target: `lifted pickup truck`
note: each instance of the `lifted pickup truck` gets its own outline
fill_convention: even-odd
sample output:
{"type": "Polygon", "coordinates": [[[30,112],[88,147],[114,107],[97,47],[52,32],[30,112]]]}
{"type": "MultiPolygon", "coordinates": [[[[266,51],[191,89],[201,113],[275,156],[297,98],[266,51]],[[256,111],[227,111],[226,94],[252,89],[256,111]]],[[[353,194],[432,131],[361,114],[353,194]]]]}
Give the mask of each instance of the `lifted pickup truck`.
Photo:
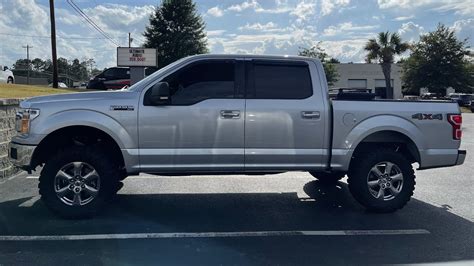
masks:
{"type": "Polygon", "coordinates": [[[307,171],[324,183],[336,182],[347,174],[349,187],[355,199],[368,209],[379,212],[390,212],[402,208],[412,196],[416,178],[411,164],[417,163],[420,169],[452,166],[462,164],[466,155],[465,151],[460,150],[462,118],[457,104],[448,102],[419,102],[364,99],[359,95],[353,99],[341,91],[340,99],[330,100],[322,64],[317,60],[303,57],[223,55],[200,55],[185,58],[165,67],[127,89],[119,91],[68,94],[38,97],[21,102],[17,120],[18,135],[11,140],[10,157],[15,164],[29,171],[43,165],[39,181],[39,191],[46,205],[54,212],[64,217],[89,217],[99,212],[106,202],[114,196],[121,187],[121,181],[129,175],[142,172],[162,175],[275,173],[287,171],[307,171]]]}

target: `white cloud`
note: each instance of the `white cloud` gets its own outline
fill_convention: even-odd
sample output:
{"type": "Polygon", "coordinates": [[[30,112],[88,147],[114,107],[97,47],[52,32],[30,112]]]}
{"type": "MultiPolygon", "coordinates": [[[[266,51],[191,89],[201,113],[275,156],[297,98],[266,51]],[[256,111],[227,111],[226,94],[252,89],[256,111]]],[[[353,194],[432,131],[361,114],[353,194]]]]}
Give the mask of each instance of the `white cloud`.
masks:
{"type": "Polygon", "coordinates": [[[346,6],[350,4],[350,0],[321,0],[321,13],[323,16],[328,15],[333,12],[334,9],[346,6]]]}
{"type": "Polygon", "coordinates": [[[409,20],[414,18],[414,15],[410,15],[412,16],[400,16],[393,19],[393,21],[404,21],[409,20]]]}
{"type": "Polygon", "coordinates": [[[149,16],[153,13],[155,9],[153,5],[137,6],[130,6],[114,4],[107,4],[103,5],[99,5],[93,8],[84,9],[84,12],[96,22],[99,26],[103,27],[103,31],[113,31],[118,33],[122,33],[126,31],[126,28],[132,27],[134,28],[138,26],[143,27],[148,23],[149,16]]]}
{"type": "Polygon", "coordinates": [[[242,31],[243,30],[253,30],[264,31],[274,29],[277,27],[277,24],[276,24],[272,22],[267,22],[269,23],[263,24],[258,23],[250,24],[248,23],[244,26],[239,27],[238,29],[242,31]]]}
{"type": "Polygon", "coordinates": [[[316,36],[314,28],[310,27],[301,28],[293,25],[285,28],[279,28],[274,22],[261,25],[249,24],[243,27],[259,30],[258,32],[251,34],[252,33],[238,34],[225,34],[225,36],[214,38],[210,38],[211,52],[215,52],[214,47],[221,50],[223,45],[223,52],[227,53],[262,54],[289,54],[296,55],[300,46],[309,47],[315,44],[316,36]]]}
{"type": "Polygon", "coordinates": [[[398,31],[398,33],[402,39],[404,41],[411,42],[415,42],[419,40],[420,35],[424,34],[425,32],[423,27],[419,25],[412,22],[406,22],[408,23],[403,23],[401,27],[398,31]]]}
{"type": "Polygon", "coordinates": [[[362,39],[339,40],[337,41],[322,41],[321,47],[332,57],[336,58],[342,62],[352,62],[357,63],[364,62],[365,57],[366,53],[363,48],[368,39],[364,38],[362,39]]]}
{"type": "Polygon", "coordinates": [[[290,12],[290,15],[296,16],[299,22],[300,21],[305,21],[315,14],[315,9],[316,5],[315,2],[307,2],[303,1],[298,4],[294,10],[290,12]]]}
{"type": "Polygon", "coordinates": [[[379,6],[379,8],[383,9],[396,8],[394,7],[405,8],[410,8],[423,5],[431,2],[433,1],[427,0],[419,0],[415,1],[409,0],[377,0],[377,2],[379,6]]]}
{"type": "Polygon", "coordinates": [[[379,27],[378,25],[365,25],[363,26],[353,25],[352,22],[345,22],[347,23],[342,23],[335,26],[330,26],[323,31],[323,36],[334,36],[338,35],[343,34],[346,36],[351,35],[357,32],[361,32],[373,30],[379,27]]]}
{"type": "Polygon", "coordinates": [[[260,4],[255,0],[249,0],[251,1],[246,1],[239,4],[233,5],[226,9],[228,10],[237,12],[241,12],[247,9],[255,9],[260,8],[260,4]]]}
{"type": "Polygon", "coordinates": [[[377,0],[380,9],[390,9],[394,8],[399,9],[399,8],[406,9],[412,9],[421,7],[426,8],[430,8],[434,10],[442,12],[449,11],[453,11],[457,14],[469,16],[474,13],[474,5],[472,0],[446,0],[442,1],[436,0],[415,0],[417,1],[409,0],[377,0]]]}
{"type": "Polygon", "coordinates": [[[50,49],[49,43],[51,39],[45,38],[18,36],[13,35],[49,36],[49,17],[46,9],[41,6],[36,4],[33,0],[19,0],[17,1],[2,1],[0,5],[0,33],[11,35],[0,35],[0,62],[4,65],[12,65],[17,59],[26,57],[26,50],[21,47],[27,44],[34,47],[30,51],[31,57],[40,57],[45,54],[47,54],[50,49]]]}
{"type": "Polygon", "coordinates": [[[241,12],[247,10],[252,10],[257,13],[266,13],[277,14],[290,12],[293,9],[289,7],[287,3],[279,0],[276,0],[276,7],[267,9],[263,8],[262,7],[256,0],[248,0],[238,4],[232,5],[224,10],[226,11],[241,12]]]}
{"type": "Polygon", "coordinates": [[[210,37],[220,36],[226,32],[226,30],[209,30],[211,31],[207,31],[207,36],[210,37]]]}
{"type": "MultiPolygon", "coordinates": [[[[456,32],[457,37],[461,40],[463,40],[467,38],[471,41],[473,40],[474,34],[474,19],[470,17],[470,19],[456,21],[451,28],[456,32]]],[[[474,48],[474,47],[471,47],[471,49],[474,48]]]]}
{"type": "Polygon", "coordinates": [[[224,11],[217,6],[216,6],[212,8],[211,8],[207,11],[207,15],[208,14],[215,17],[222,17],[224,15],[224,11]]]}
{"type": "Polygon", "coordinates": [[[456,15],[457,14],[467,16],[472,16],[474,13],[474,3],[470,0],[460,0],[458,1],[454,0],[450,0],[452,1],[447,1],[436,8],[434,9],[442,12],[454,10],[456,15]]]}

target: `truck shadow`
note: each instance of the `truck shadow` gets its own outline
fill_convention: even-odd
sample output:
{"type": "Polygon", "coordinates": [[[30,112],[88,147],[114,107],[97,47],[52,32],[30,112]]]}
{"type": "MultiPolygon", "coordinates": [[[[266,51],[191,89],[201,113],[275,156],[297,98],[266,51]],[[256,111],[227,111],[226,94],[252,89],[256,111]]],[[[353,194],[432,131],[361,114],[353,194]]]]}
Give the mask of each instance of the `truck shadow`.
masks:
{"type": "MultiPolygon", "coordinates": [[[[223,194],[119,194],[115,202],[101,216],[87,220],[63,220],[52,215],[39,200],[27,208],[18,206],[32,198],[26,198],[0,203],[0,235],[43,235],[172,232],[200,232],[318,230],[356,230],[423,229],[430,231],[427,235],[361,236],[313,236],[192,239],[183,240],[187,244],[179,244],[174,250],[149,252],[151,244],[159,246],[169,244],[173,246],[170,242],[156,243],[161,240],[146,240],[155,242],[133,241],[133,247],[127,247],[125,240],[89,241],[87,245],[92,257],[111,256],[125,263],[154,263],[162,261],[187,263],[186,256],[194,257],[202,255],[200,263],[215,262],[224,264],[235,263],[279,264],[350,263],[418,263],[474,260],[474,225],[471,221],[450,212],[446,206],[439,207],[414,199],[402,210],[389,214],[378,214],[368,213],[353,200],[345,183],[340,182],[335,186],[323,186],[317,180],[305,184],[304,190],[308,197],[300,199],[296,193],[245,193],[223,194]],[[207,246],[209,250],[224,249],[228,253],[204,255],[207,246]],[[198,246],[203,253],[195,254],[198,246]],[[236,260],[228,260],[232,253],[236,260]]],[[[28,242],[20,244],[35,249],[41,242],[28,242]]],[[[12,253],[16,245],[7,245],[12,253]]],[[[81,240],[70,245],[80,245],[81,240]]]]}

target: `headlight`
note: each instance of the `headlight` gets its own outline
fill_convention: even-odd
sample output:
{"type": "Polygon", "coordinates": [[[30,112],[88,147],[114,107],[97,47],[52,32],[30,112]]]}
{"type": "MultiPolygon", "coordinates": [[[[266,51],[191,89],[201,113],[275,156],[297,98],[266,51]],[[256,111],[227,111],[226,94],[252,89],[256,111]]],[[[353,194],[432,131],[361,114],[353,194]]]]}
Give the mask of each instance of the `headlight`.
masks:
{"type": "Polygon", "coordinates": [[[19,133],[24,134],[28,134],[30,130],[30,122],[40,115],[40,110],[36,109],[21,109],[17,112],[16,117],[16,129],[19,133]]]}

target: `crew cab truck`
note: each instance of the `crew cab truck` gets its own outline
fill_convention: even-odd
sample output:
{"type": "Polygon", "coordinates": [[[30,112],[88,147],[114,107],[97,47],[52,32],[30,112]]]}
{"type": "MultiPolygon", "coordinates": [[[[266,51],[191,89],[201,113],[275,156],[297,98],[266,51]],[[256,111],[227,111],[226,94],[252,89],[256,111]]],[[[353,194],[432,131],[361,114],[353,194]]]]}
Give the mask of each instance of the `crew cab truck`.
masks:
{"type": "Polygon", "coordinates": [[[458,105],[453,102],[377,100],[341,95],[334,100],[329,100],[327,83],[322,65],[319,60],[303,57],[233,55],[198,55],[182,59],[163,68],[127,89],[118,91],[81,93],[36,97],[21,102],[17,120],[18,135],[12,139],[10,153],[11,161],[29,172],[42,165],[39,181],[39,191],[46,205],[54,212],[64,217],[82,218],[96,215],[121,187],[121,179],[143,172],[160,175],[237,174],[268,174],[289,171],[306,171],[324,183],[333,183],[347,175],[350,190],[357,201],[370,210],[380,212],[391,212],[401,208],[408,202],[414,191],[415,177],[412,165],[417,162],[419,169],[456,166],[463,163],[467,152],[460,150],[462,119],[458,105]]]}

